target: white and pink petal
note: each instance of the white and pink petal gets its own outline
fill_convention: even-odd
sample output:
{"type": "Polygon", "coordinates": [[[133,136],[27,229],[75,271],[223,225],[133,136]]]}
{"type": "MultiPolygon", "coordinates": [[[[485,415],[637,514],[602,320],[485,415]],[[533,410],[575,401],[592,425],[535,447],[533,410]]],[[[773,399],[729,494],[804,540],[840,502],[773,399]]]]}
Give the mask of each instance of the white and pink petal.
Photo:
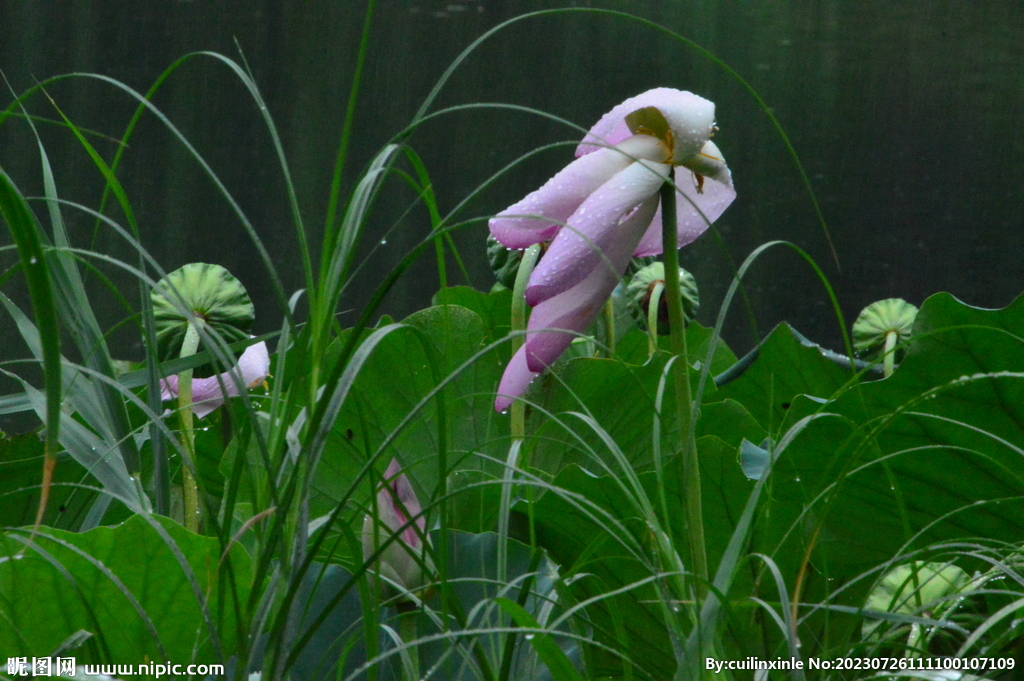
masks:
{"type": "Polygon", "coordinates": [[[540,188],[501,212],[489,221],[489,228],[495,239],[509,249],[523,249],[540,242],[549,240],[595,189],[633,162],[629,156],[611,149],[574,161],[550,179],[540,188]]]}
{"type": "Polygon", "coordinates": [[[674,135],[674,149],[673,162],[677,163],[698,153],[713,132],[715,121],[715,106],[712,102],[692,93],[669,88],[655,88],[622,102],[605,115],[591,129],[576,150],[577,158],[589,154],[602,147],[615,145],[633,134],[626,122],[626,116],[644,107],[655,107],[662,113],[674,135]]]}
{"type": "Polygon", "coordinates": [[[535,306],[572,287],[582,281],[601,264],[612,245],[623,240],[638,240],[640,235],[624,234],[627,222],[634,230],[641,221],[644,228],[649,223],[658,205],[658,193],[671,166],[641,160],[620,172],[594,192],[568,220],[565,228],[560,230],[531,276],[525,295],[528,305],[535,306]]]}
{"type": "MultiPolygon", "coordinates": [[[[737,195],[729,179],[729,185],[706,177],[703,183],[703,193],[697,193],[697,179],[693,173],[683,168],[676,168],[676,182],[677,190],[676,201],[678,245],[682,247],[692,243],[708,229],[709,225],[717,220],[737,195]]],[[[662,239],[661,212],[659,208],[633,255],[643,257],[662,254],[662,239]]]]}

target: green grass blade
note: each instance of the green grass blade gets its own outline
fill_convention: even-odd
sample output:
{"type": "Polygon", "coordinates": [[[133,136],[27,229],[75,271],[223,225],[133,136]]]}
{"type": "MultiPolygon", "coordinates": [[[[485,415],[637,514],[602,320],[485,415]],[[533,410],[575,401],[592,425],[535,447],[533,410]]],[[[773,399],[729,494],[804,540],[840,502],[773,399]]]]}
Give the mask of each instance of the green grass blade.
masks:
{"type": "Polygon", "coordinates": [[[539,630],[535,633],[528,633],[524,636],[530,643],[556,681],[584,681],[582,677],[572,664],[566,655],[557,645],[551,636],[543,630],[541,626],[527,610],[515,602],[503,597],[495,598],[495,603],[521,627],[526,629],[539,630]]]}
{"type": "Polygon", "coordinates": [[[25,275],[42,346],[46,417],[45,456],[43,486],[37,520],[41,519],[46,506],[60,429],[61,409],[61,358],[59,328],[57,309],[40,232],[25,200],[6,173],[0,167],[0,210],[17,247],[21,266],[25,275]]]}

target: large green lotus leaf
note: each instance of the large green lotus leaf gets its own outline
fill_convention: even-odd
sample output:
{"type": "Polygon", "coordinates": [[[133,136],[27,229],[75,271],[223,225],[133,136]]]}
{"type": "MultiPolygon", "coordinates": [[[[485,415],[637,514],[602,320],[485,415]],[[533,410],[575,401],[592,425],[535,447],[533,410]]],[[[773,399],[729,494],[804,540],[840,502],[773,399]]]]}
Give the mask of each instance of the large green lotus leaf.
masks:
{"type": "MultiPolygon", "coordinates": [[[[458,305],[474,312],[480,317],[484,325],[484,333],[488,343],[504,338],[508,333],[511,327],[510,315],[512,294],[511,290],[503,290],[490,293],[483,293],[468,287],[460,286],[440,290],[434,295],[433,302],[434,306],[451,305],[458,305]]],[[[505,352],[510,354],[506,346],[505,352]]]]}
{"type": "MultiPolygon", "coordinates": [[[[572,462],[592,471],[603,470],[599,460],[611,466],[613,458],[601,436],[571,412],[590,414],[601,428],[609,435],[634,467],[642,469],[652,464],[652,436],[658,390],[670,355],[659,351],[643,366],[625,363],[617,359],[593,358],[577,358],[559,363],[553,373],[544,374],[535,381],[541,385],[527,396],[539,402],[538,408],[528,408],[527,429],[534,437],[528,439],[532,447],[529,464],[554,474],[572,462]]],[[[677,452],[679,447],[675,394],[670,376],[665,388],[661,410],[660,445],[665,456],[677,452]]],[[[692,368],[689,373],[692,394],[696,394],[700,373],[692,368]]],[[[713,399],[715,386],[709,380],[705,389],[706,399],[713,399]]]]}
{"type": "MultiPolygon", "coordinates": [[[[10,437],[0,436],[0,478],[4,483],[4,488],[0,495],[0,527],[14,527],[33,524],[37,514],[43,467],[43,443],[39,436],[33,433],[10,437]]],[[[64,452],[58,455],[43,524],[74,529],[82,520],[98,493],[81,486],[95,486],[95,481],[80,464],[64,452]]]]}
{"type": "MultiPolygon", "coordinates": [[[[651,464],[652,450],[651,436],[658,391],[670,354],[660,351],[648,360],[645,334],[638,332],[628,335],[619,349],[642,364],[603,358],[577,358],[559,363],[553,374],[542,375],[537,381],[539,388],[532,390],[528,397],[539,402],[539,409],[528,409],[529,427],[535,435],[530,465],[555,474],[566,464],[575,463],[591,470],[600,470],[593,457],[610,462],[610,456],[599,435],[565,412],[589,413],[612,438],[634,466],[642,468],[651,464]],[[627,350],[631,342],[639,347],[638,340],[643,342],[643,352],[627,350]],[[548,414],[558,415],[558,422],[549,418],[548,414]]],[[[704,435],[714,432],[744,433],[749,431],[763,440],[764,432],[747,413],[731,412],[743,425],[728,422],[728,416],[717,416],[732,407],[711,406],[707,403],[719,400],[714,383],[709,380],[705,387],[703,412],[710,407],[710,421],[701,416],[697,431],[704,435]]],[[[661,448],[666,455],[678,451],[678,431],[676,423],[675,393],[670,379],[666,384],[661,411],[661,448]]],[[[690,346],[699,349],[691,358],[703,357],[706,353],[711,331],[693,323],[688,329],[690,346]]],[[[723,365],[735,359],[725,344],[721,344],[716,351],[715,362],[723,365]]],[[[696,395],[700,373],[695,368],[689,372],[692,394],[696,395]]],[[[743,411],[742,405],[732,402],[739,411],[743,411]]],[[[732,442],[732,434],[724,437],[732,442]]]]}
{"type": "MultiPolygon", "coordinates": [[[[675,664],[665,623],[661,615],[658,591],[649,583],[614,596],[599,598],[604,594],[642,581],[652,575],[652,570],[633,555],[611,534],[606,518],[591,519],[591,514],[558,494],[549,492],[532,506],[537,541],[561,567],[561,575],[573,579],[567,592],[578,603],[598,596],[598,601],[586,607],[586,614],[593,627],[595,640],[617,650],[623,650],[635,662],[640,678],[671,678],[675,664]]],[[[625,525],[634,541],[645,534],[636,509],[611,477],[594,477],[578,466],[569,465],[554,479],[553,485],[569,493],[578,494],[625,525]]],[[[588,670],[595,676],[621,674],[621,661],[596,647],[587,650],[588,670]]],[[[525,517],[529,511],[524,501],[515,508],[525,517]]]]}
{"type": "Polygon", "coordinates": [[[820,411],[782,452],[771,475],[773,505],[782,510],[809,506],[800,535],[815,537],[815,572],[844,581],[907,550],[959,539],[1017,540],[1024,535],[1024,338],[1024,298],[1001,311],[972,308],[943,293],[928,299],[922,306],[909,355],[890,378],[862,384],[823,406],[804,399],[795,402],[791,421],[820,411]]]}
{"type": "Polygon", "coordinates": [[[731,399],[741,402],[769,433],[777,433],[795,396],[803,394],[829,399],[852,378],[851,372],[826,358],[820,348],[804,340],[787,324],[783,323],[776,327],[772,332],[752,353],[745,357],[728,373],[735,374],[727,383],[720,382],[716,399],[731,399]]]}
{"type": "MultiPolygon", "coordinates": [[[[507,572],[502,580],[497,573],[498,536],[491,532],[476,534],[454,531],[448,533],[447,573],[452,600],[447,605],[448,612],[474,613],[467,625],[468,630],[507,626],[511,623],[491,600],[499,596],[515,600],[519,598],[521,585],[530,584],[531,594],[525,600],[525,607],[538,618],[554,597],[553,572],[543,559],[533,567],[533,549],[513,539],[506,543],[507,572]],[[532,581],[523,580],[527,574],[536,574],[532,581]]],[[[297,681],[331,678],[346,678],[366,661],[366,645],[362,635],[359,590],[350,583],[352,573],[341,565],[314,563],[302,580],[295,602],[295,613],[301,635],[310,637],[289,671],[297,681]]],[[[501,645],[500,634],[483,634],[459,639],[443,637],[434,619],[420,610],[416,635],[429,639],[419,646],[421,667],[425,669],[440,663],[434,674],[436,678],[471,681],[479,680],[479,671],[463,662],[475,643],[496,651],[501,645]]],[[[401,679],[399,659],[395,656],[377,667],[381,679],[401,679]]],[[[532,655],[519,654],[511,678],[533,678],[526,670],[532,655]]],[[[377,610],[384,624],[399,630],[396,608],[383,607],[377,610]]],[[[384,632],[379,631],[378,652],[393,651],[394,646],[384,632]]],[[[557,637],[557,642],[574,658],[579,655],[570,638],[557,637]]],[[[426,607],[436,611],[443,605],[436,589],[426,602],[426,607]]],[[[434,548],[441,545],[439,531],[430,532],[434,548]]],[[[554,620],[562,611],[557,608],[551,611],[548,621],[554,620]]],[[[529,643],[519,638],[520,649],[530,649],[529,643]]]]}
{"type": "Polygon", "coordinates": [[[698,438],[708,435],[716,436],[737,450],[745,440],[755,444],[761,444],[767,436],[766,432],[741,403],[731,399],[727,399],[720,402],[706,403],[701,406],[696,433],[698,438]]]}
{"type": "MultiPolygon", "coordinates": [[[[413,328],[391,332],[378,345],[363,366],[331,432],[314,484],[321,495],[315,513],[324,513],[346,494],[364,464],[392,434],[396,434],[375,464],[382,473],[393,456],[399,459],[425,507],[435,495],[439,481],[438,451],[442,447],[437,397],[432,398],[416,413],[415,408],[447,375],[455,374],[442,393],[445,421],[444,437],[448,471],[468,469],[499,471],[500,465],[486,461],[485,456],[504,458],[507,447],[508,417],[493,411],[493,395],[504,367],[498,350],[491,350],[460,371],[459,367],[484,349],[484,324],[478,314],[456,304],[429,308],[413,314],[402,322],[413,328]]],[[[365,480],[356,499],[367,499],[372,486],[365,480]]]]}
{"type": "MultiPolygon", "coordinates": [[[[622,336],[616,346],[615,356],[625,362],[635,364],[645,364],[648,359],[648,335],[640,329],[633,328],[622,336]]],[[[692,365],[705,361],[714,333],[712,329],[693,322],[686,326],[686,335],[688,359],[692,365]]],[[[728,346],[720,339],[715,348],[715,352],[711,362],[710,373],[712,377],[722,373],[737,362],[737,358],[728,346]]],[[[669,336],[659,336],[658,349],[667,352],[671,352],[671,340],[669,336]]]]}
{"type": "MultiPolygon", "coordinates": [[[[538,542],[560,564],[564,575],[582,575],[569,587],[577,602],[640,582],[652,574],[653,557],[645,564],[612,535],[608,519],[551,491],[533,505],[538,542]]],[[[657,678],[670,678],[676,665],[656,589],[649,584],[616,596],[600,600],[586,610],[595,627],[595,639],[617,648],[615,641],[623,641],[631,658],[639,664],[638,672],[657,678]]],[[[737,458],[736,447],[710,435],[697,440],[702,481],[702,500],[710,569],[717,568],[754,484],[743,476],[737,458]]],[[[652,546],[640,512],[622,487],[621,478],[609,476],[595,477],[573,464],[565,468],[552,482],[554,487],[579,495],[625,525],[635,543],[649,554],[652,546]]],[[[654,471],[639,474],[641,486],[654,507],[659,510],[663,489],[669,528],[680,554],[685,555],[685,540],[680,523],[683,499],[679,456],[668,459],[660,479],[654,471]]],[[[597,649],[590,651],[592,672],[598,674],[621,674],[618,659],[597,649]]],[[[743,568],[736,580],[730,597],[749,595],[752,583],[750,568],[743,568]]],[[[749,616],[730,625],[737,632],[749,616]]],[[[516,509],[525,515],[526,503],[521,503],[516,509]]],[[[736,607],[750,611],[750,606],[740,603],[736,607]]]]}
{"type": "MultiPolygon", "coordinates": [[[[220,637],[223,658],[218,658],[193,588],[171,549],[157,531],[141,516],[133,516],[120,526],[99,528],[79,534],[42,527],[34,540],[39,549],[27,548],[9,532],[0,538],[0,633],[0,648],[9,656],[44,657],[81,629],[92,633],[94,642],[75,652],[80,663],[156,660],[219,662],[233,654],[235,647],[234,607],[227,600],[221,608],[218,569],[232,569],[237,597],[244,604],[251,584],[251,565],[247,554],[237,545],[230,553],[230,560],[220,565],[221,549],[218,539],[195,535],[169,520],[156,518],[190,566],[202,597],[209,595],[209,614],[220,637]],[[163,650],[125,593],[131,593],[154,627],[163,650]],[[96,650],[105,651],[101,659],[94,659],[96,650]],[[95,561],[106,568],[113,578],[95,565],[95,561]]],[[[20,530],[16,536],[25,538],[29,532],[20,530]]]]}
{"type": "MultiPolygon", "coordinates": [[[[527,396],[539,403],[537,408],[528,407],[528,431],[535,435],[527,441],[532,447],[529,460],[531,466],[554,473],[572,462],[592,471],[601,471],[600,460],[611,465],[612,457],[600,436],[579,419],[565,412],[589,413],[611,437],[627,458],[637,466],[651,463],[651,437],[658,386],[667,358],[666,353],[658,353],[647,365],[636,366],[613,359],[595,358],[578,358],[559,363],[554,373],[545,373],[534,382],[539,385],[527,396]]],[[[674,390],[668,388],[662,408],[663,422],[661,443],[663,447],[671,448],[676,439],[674,390]]]]}
{"type": "Polygon", "coordinates": [[[477,470],[459,470],[452,474],[449,480],[449,489],[452,496],[449,503],[451,526],[467,532],[483,532],[492,530],[496,527],[501,505],[501,479],[492,472],[477,470]]]}

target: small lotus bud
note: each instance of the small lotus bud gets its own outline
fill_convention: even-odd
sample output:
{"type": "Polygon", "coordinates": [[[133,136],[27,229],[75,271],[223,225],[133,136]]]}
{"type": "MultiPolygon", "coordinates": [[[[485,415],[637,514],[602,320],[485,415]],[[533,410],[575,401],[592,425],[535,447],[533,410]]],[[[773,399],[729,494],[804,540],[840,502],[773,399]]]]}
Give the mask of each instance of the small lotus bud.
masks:
{"type": "Polygon", "coordinates": [[[894,346],[904,342],[911,337],[918,309],[902,299],[894,298],[876,302],[863,309],[852,327],[854,347],[858,354],[865,355],[884,348],[889,333],[896,334],[891,344],[894,346]]]}
{"type": "MultiPolygon", "coordinates": [[[[659,284],[664,285],[665,268],[663,262],[655,262],[641,269],[631,278],[626,290],[626,297],[630,304],[630,310],[639,326],[646,331],[650,304],[655,287],[659,284]]],[[[679,285],[685,323],[688,324],[694,320],[699,309],[699,296],[696,281],[692,274],[680,267],[679,272],[679,285]]],[[[669,323],[667,298],[663,293],[660,297],[657,311],[658,327],[657,331],[661,335],[667,335],[669,331],[669,323]]]]}
{"type": "MultiPolygon", "coordinates": [[[[203,263],[190,263],[170,273],[160,281],[151,293],[156,331],[159,357],[162,362],[179,357],[189,324],[201,324],[202,328],[229,344],[249,338],[249,332],[254,321],[254,307],[243,285],[222,266],[203,263]]],[[[217,373],[213,365],[208,364],[195,369],[196,377],[210,377],[217,373]]],[[[241,353],[236,353],[236,361],[241,353]]]]}
{"type": "MultiPolygon", "coordinates": [[[[425,520],[421,514],[422,509],[413,489],[397,460],[393,459],[386,470],[384,484],[377,490],[377,518],[368,513],[364,520],[361,539],[364,562],[368,559],[397,532],[399,536],[384,549],[374,567],[380,575],[407,591],[415,591],[432,579],[433,566],[422,539],[425,535],[425,520]],[[409,525],[410,518],[416,519],[409,525]]],[[[385,597],[390,598],[400,594],[394,587],[385,588],[385,597]]]]}

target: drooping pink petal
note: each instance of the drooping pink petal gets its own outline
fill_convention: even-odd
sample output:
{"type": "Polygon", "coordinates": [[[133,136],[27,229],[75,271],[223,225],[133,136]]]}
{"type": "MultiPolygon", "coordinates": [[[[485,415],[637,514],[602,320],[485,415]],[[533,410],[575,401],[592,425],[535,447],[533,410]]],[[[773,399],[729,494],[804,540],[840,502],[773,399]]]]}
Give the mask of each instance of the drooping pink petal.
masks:
{"type": "Polygon", "coordinates": [[[664,145],[653,137],[639,135],[613,149],[609,148],[576,160],[559,172],[540,188],[500,213],[488,222],[493,237],[509,249],[521,249],[551,238],[565,222],[580,206],[588,196],[637,158],[663,159],[665,155],[664,145]]]}
{"type": "Polygon", "coordinates": [[[506,368],[499,385],[495,402],[495,411],[502,412],[507,410],[515,398],[525,393],[529,385],[538,374],[529,370],[526,360],[526,349],[524,345],[515,353],[506,368]]]}
{"type": "Polygon", "coordinates": [[[269,375],[270,359],[268,348],[265,342],[260,342],[247,348],[239,358],[237,366],[241,373],[242,381],[248,389],[255,388],[264,382],[269,375]]]}
{"type": "MultiPolygon", "coordinates": [[[[692,172],[680,167],[676,169],[675,181],[677,188],[676,202],[678,245],[682,247],[691,243],[704,233],[710,224],[719,218],[736,196],[736,192],[731,183],[727,184],[705,177],[702,194],[698,194],[696,188],[696,178],[692,172]]],[[[662,254],[661,212],[659,208],[633,255],[643,257],[662,254]]]]}
{"type": "MultiPolygon", "coordinates": [[[[193,414],[202,419],[222,404],[226,398],[239,395],[238,380],[241,379],[242,384],[249,388],[255,387],[264,381],[269,374],[270,360],[268,348],[264,341],[248,347],[239,358],[235,368],[228,372],[223,372],[217,376],[192,379],[193,414]],[[221,381],[225,389],[221,390],[221,381]]],[[[161,398],[166,401],[178,396],[178,375],[171,375],[161,381],[161,398]]]]}
{"type": "MultiPolygon", "coordinates": [[[[605,257],[601,259],[585,279],[574,286],[546,300],[535,307],[529,320],[527,340],[525,344],[527,368],[533,372],[539,372],[554,362],[577,336],[584,332],[603,307],[606,300],[618,283],[627,265],[653,210],[649,207],[636,212],[620,225],[618,238],[612,241],[604,252],[605,257]],[[562,329],[569,332],[550,331],[562,329]]],[[[657,197],[650,199],[656,206],[657,197]]]]}
{"type": "Polygon", "coordinates": [[[638,161],[617,174],[593,193],[568,220],[565,228],[560,230],[531,276],[525,295],[527,303],[532,307],[580,283],[601,263],[612,244],[623,240],[623,224],[629,220],[631,224],[646,220],[644,227],[648,224],[658,204],[657,198],[660,187],[668,173],[670,166],[646,161],[638,161]]]}
{"type": "Polygon", "coordinates": [[[539,304],[533,311],[529,320],[527,341],[512,358],[506,368],[500,383],[494,410],[504,412],[516,398],[524,394],[534,378],[561,355],[576,336],[586,330],[618,282],[628,263],[631,253],[648,217],[639,211],[621,225],[623,238],[611,244],[600,264],[582,281],[564,292],[539,304]]]}
{"type": "Polygon", "coordinates": [[[589,132],[576,150],[576,157],[588,155],[605,146],[615,145],[633,134],[627,125],[625,117],[636,110],[653,106],[662,113],[673,132],[675,140],[673,160],[676,164],[698,153],[713,131],[715,119],[715,107],[713,103],[695,94],[670,88],[655,88],[627,100],[616,106],[601,119],[589,132]]]}
{"type": "Polygon", "coordinates": [[[588,175],[589,183],[573,182],[569,188],[557,186],[561,173],[539,190],[491,221],[491,232],[508,247],[522,248],[548,238],[555,238],[532,276],[524,296],[534,309],[528,325],[526,344],[512,358],[501,381],[495,407],[501,412],[526,390],[532,378],[556,360],[577,335],[584,332],[618,282],[631,255],[653,255],[661,252],[661,224],[658,192],[670,164],[677,167],[677,226],[680,247],[693,241],[717,219],[735,197],[730,173],[721,154],[710,138],[715,129],[713,103],[691,93],[659,87],[629,99],[614,108],[591,129],[577,149],[578,160],[562,173],[589,158],[604,155],[622,145],[654,145],[649,152],[632,154],[638,162],[623,167],[601,183],[593,183],[597,175],[588,175]],[[519,213],[540,214],[545,218],[511,217],[519,213]]]}

